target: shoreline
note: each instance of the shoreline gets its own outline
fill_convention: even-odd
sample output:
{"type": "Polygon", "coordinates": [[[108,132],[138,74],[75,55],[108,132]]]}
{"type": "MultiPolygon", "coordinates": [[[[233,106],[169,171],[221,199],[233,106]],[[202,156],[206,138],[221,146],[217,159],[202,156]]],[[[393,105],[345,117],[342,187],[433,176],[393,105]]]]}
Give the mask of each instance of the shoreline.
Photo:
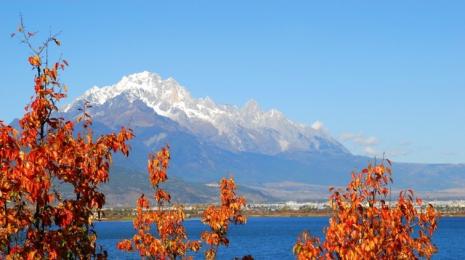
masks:
{"type": "MultiPolygon", "coordinates": [[[[249,218],[312,218],[329,217],[332,215],[329,213],[297,213],[292,214],[284,214],[286,213],[278,214],[244,214],[249,218]]],[[[95,222],[132,222],[135,217],[124,216],[126,217],[116,217],[102,218],[98,220],[95,220],[95,222]]],[[[460,213],[441,213],[440,218],[465,218],[465,211],[460,213]]],[[[201,217],[196,215],[197,216],[190,216],[186,217],[185,221],[190,221],[201,220],[201,217]]]]}

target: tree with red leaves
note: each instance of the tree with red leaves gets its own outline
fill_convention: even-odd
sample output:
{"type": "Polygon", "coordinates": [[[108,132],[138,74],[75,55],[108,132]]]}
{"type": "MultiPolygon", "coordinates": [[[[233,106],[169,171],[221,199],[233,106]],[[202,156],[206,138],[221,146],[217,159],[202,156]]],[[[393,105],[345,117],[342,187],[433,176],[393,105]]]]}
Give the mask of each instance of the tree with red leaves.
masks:
{"type": "Polygon", "coordinates": [[[413,191],[401,192],[396,203],[387,202],[391,192],[388,185],[392,182],[391,173],[391,164],[389,160],[383,160],[379,165],[370,165],[358,173],[352,174],[352,179],[345,191],[330,189],[331,193],[330,202],[334,212],[329,221],[329,225],[325,232],[325,242],[320,242],[318,238],[314,238],[307,232],[301,234],[293,250],[298,259],[415,259],[421,257],[430,258],[437,251],[430,238],[437,227],[438,213],[431,204],[424,206],[422,200],[414,197],[413,191]]]}
{"type": "Polygon", "coordinates": [[[113,152],[120,152],[127,156],[129,148],[126,142],[134,136],[131,131],[123,128],[118,132],[97,137],[93,135],[91,119],[84,106],[83,114],[78,121],[82,119],[84,128],[81,133],[75,135],[75,123],[56,116],[57,103],[65,97],[66,87],[59,81],[59,74],[68,64],[64,59],[50,65],[48,58],[48,51],[50,44],[61,45],[56,35],[48,37],[44,43],[36,48],[32,46],[31,39],[36,33],[28,32],[22,22],[16,33],[29,47],[33,54],[28,60],[34,72],[34,95],[23,116],[19,121],[19,130],[0,122],[0,258],[17,259],[49,259],[105,257],[105,252],[97,253],[96,238],[92,223],[95,212],[103,207],[106,198],[98,188],[107,181],[113,152]],[[64,196],[61,189],[65,186],[71,187],[72,196],[64,196]]]}
{"type": "Polygon", "coordinates": [[[149,179],[155,191],[153,196],[157,203],[156,209],[151,209],[149,200],[142,194],[137,201],[137,215],[133,222],[135,228],[137,232],[131,240],[126,239],[118,243],[117,248],[124,251],[132,251],[137,250],[140,256],[145,258],[162,259],[176,259],[179,257],[184,257],[188,251],[197,252],[200,248],[200,241],[189,241],[183,224],[185,216],[182,206],[176,206],[170,209],[165,206],[171,201],[171,195],[159,186],[168,179],[167,172],[170,156],[168,147],[164,147],[155,155],[151,155],[148,164],[149,179]],[[156,225],[158,236],[153,235],[150,231],[152,223],[156,225]]]}

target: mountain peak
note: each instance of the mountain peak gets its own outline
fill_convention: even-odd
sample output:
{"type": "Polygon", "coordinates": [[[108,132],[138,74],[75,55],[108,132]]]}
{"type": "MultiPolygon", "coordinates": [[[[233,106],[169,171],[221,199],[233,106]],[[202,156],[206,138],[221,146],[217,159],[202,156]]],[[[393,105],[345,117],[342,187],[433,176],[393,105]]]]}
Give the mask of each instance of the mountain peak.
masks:
{"type": "Polygon", "coordinates": [[[329,147],[335,151],[347,152],[344,147],[335,140],[321,131],[317,128],[293,122],[285,117],[283,113],[275,109],[267,111],[262,111],[258,103],[254,100],[250,100],[241,108],[234,106],[217,104],[210,98],[192,98],[189,92],[173,78],[163,79],[157,74],[146,71],[125,76],[116,84],[109,86],[91,88],[71,104],[64,108],[64,112],[68,112],[72,107],[81,106],[83,101],[87,100],[97,109],[107,103],[125,101],[131,104],[135,101],[140,101],[148,107],[152,109],[154,113],[171,119],[200,138],[232,151],[245,151],[272,154],[289,151],[306,151],[329,147]],[[326,145],[320,145],[323,141],[326,145]]]}
{"type": "Polygon", "coordinates": [[[150,81],[159,81],[161,80],[161,76],[156,73],[151,72],[147,71],[142,71],[142,72],[130,74],[126,76],[123,77],[122,80],[135,81],[139,81],[140,83],[150,81]]]}
{"type": "Polygon", "coordinates": [[[76,103],[86,100],[95,105],[101,105],[119,95],[126,95],[130,101],[138,100],[139,99],[151,107],[160,100],[171,103],[177,103],[190,100],[192,99],[189,92],[184,88],[174,79],[170,77],[165,80],[162,79],[160,75],[147,71],[143,71],[143,72],[131,74],[123,77],[119,82],[114,85],[101,87],[95,86],[85,92],[82,96],[78,98],[70,105],[66,106],[63,110],[66,112],[76,103]]]}
{"type": "Polygon", "coordinates": [[[259,105],[256,100],[252,99],[248,101],[247,101],[244,107],[244,110],[252,111],[256,112],[254,111],[260,111],[260,109],[259,105]]]}

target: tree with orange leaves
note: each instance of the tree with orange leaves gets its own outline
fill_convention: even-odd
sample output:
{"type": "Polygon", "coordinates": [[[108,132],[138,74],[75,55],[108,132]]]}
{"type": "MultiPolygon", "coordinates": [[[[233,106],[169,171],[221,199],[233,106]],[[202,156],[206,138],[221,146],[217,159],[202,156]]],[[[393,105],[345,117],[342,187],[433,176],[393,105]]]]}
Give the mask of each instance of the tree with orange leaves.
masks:
{"type": "MultiPolygon", "coordinates": [[[[172,259],[185,256],[189,251],[196,252],[200,249],[200,241],[189,241],[182,223],[185,218],[184,212],[181,206],[175,206],[171,209],[167,209],[165,203],[170,203],[171,197],[169,193],[162,189],[159,185],[168,179],[167,170],[170,157],[168,147],[164,147],[155,155],[151,155],[148,164],[149,179],[155,191],[153,195],[157,203],[156,209],[151,209],[149,200],[143,195],[137,200],[137,215],[133,222],[137,232],[131,240],[127,239],[119,242],[116,248],[128,252],[137,250],[140,256],[161,259],[167,258],[172,259]],[[156,225],[159,237],[156,237],[150,233],[152,223],[156,225]]],[[[236,187],[233,178],[228,179],[222,179],[220,183],[220,192],[221,206],[209,206],[204,212],[202,218],[202,222],[210,226],[211,231],[206,231],[202,233],[201,237],[209,246],[205,253],[206,259],[214,259],[220,245],[228,245],[227,233],[230,222],[237,224],[244,224],[247,218],[241,214],[241,210],[245,205],[245,198],[236,196],[235,191],[236,187]]]]}
{"type": "Polygon", "coordinates": [[[387,199],[391,192],[388,185],[392,183],[391,172],[391,164],[389,160],[383,160],[379,165],[370,165],[359,173],[352,173],[352,179],[345,191],[330,189],[332,193],[330,200],[334,213],[329,222],[329,226],[326,230],[325,241],[322,243],[307,232],[302,233],[293,249],[294,253],[298,259],[415,259],[421,257],[430,258],[437,251],[430,238],[437,227],[438,214],[431,204],[424,206],[421,199],[415,198],[412,189],[405,192],[400,192],[397,203],[389,203],[387,199]]]}
{"type": "Polygon", "coordinates": [[[64,59],[49,65],[48,56],[49,44],[61,45],[56,35],[48,37],[42,45],[36,48],[30,42],[35,33],[27,32],[22,21],[16,33],[22,37],[21,41],[28,45],[33,54],[28,60],[35,73],[34,80],[34,95],[31,102],[26,108],[26,112],[20,120],[18,130],[0,122],[0,258],[15,259],[53,259],[74,258],[87,259],[93,257],[105,258],[105,253],[97,254],[96,236],[92,223],[94,212],[102,208],[105,202],[104,194],[98,189],[100,185],[108,181],[113,152],[120,152],[127,156],[129,147],[126,142],[133,137],[132,131],[122,128],[120,132],[97,137],[93,135],[91,119],[84,106],[82,118],[84,130],[75,136],[75,123],[56,116],[57,104],[65,96],[66,88],[59,80],[59,71],[64,69],[68,64],[64,59]],[[65,196],[61,193],[63,185],[72,189],[71,196],[65,196]]]}
{"type": "Polygon", "coordinates": [[[143,195],[137,200],[137,215],[133,222],[137,233],[133,236],[132,241],[127,239],[119,242],[117,246],[119,250],[128,251],[138,250],[140,257],[159,259],[175,259],[179,257],[184,257],[188,251],[197,252],[200,248],[200,241],[189,241],[183,224],[185,218],[185,214],[181,206],[176,206],[170,209],[168,209],[166,204],[170,203],[171,197],[169,193],[159,186],[168,179],[167,170],[170,156],[168,147],[164,147],[155,155],[150,155],[148,166],[149,178],[152,185],[155,190],[154,195],[157,205],[155,210],[151,209],[149,200],[143,195]],[[158,234],[158,238],[150,232],[152,224],[156,224],[158,234]]]}
{"type": "Polygon", "coordinates": [[[241,214],[241,209],[245,206],[246,200],[242,197],[238,197],[235,192],[236,186],[232,178],[228,179],[223,178],[220,182],[220,195],[221,205],[217,206],[210,205],[203,213],[202,218],[202,222],[210,227],[211,231],[206,231],[201,234],[201,238],[209,245],[209,249],[205,251],[205,259],[215,259],[219,245],[229,246],[229,241],[227,237],[228,228],[230,223],[239,224],[246,224],[246,217],[241,214]]]}

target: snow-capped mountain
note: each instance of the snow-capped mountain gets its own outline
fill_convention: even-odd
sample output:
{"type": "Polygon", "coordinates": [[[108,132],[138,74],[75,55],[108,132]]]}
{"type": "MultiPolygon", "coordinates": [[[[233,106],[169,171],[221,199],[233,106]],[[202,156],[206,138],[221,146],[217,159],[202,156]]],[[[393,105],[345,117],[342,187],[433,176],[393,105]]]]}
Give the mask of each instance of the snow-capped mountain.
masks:
{"type": "MultiPolygon", "coordinates": [[[[274,109],[267,111],[262,111],[257,103],[253,99],[242,107],[218,104],[208,97],[204,98],[193,98],[188,91],[172,78],[162,79],[159,75],[145,71],[124,77],[115,85],[100,87],[93,87],[72,103],[64,108],[64,112],[68,112],[82,105],[83,101],[87,100],[95,107],[107,105],[123,99],[128,103],[141,102],[153,110],[154,114],[169,118],[202,140],[226,150],[240,152],[252,152],[270,155],[286,152],[300,151],[305,152],[332,153],[350,153],[345,148],[321,128],[308,126],[290,121],[279,111],[274,109]]],[[[97,111],[96,116],[105,111],[97,111]]]]}
{"type": "MultiPolygon", "coordinates": [[[[94,122],[92,129],[96,135],[112,132],[123,126],[132,128],[136,136],[130,143],[131,149],[129,158],[115,156],[112,167],[112,177],[106,188],[111,205],[131,205],[140,194],[152,192],[147,180],[146,169],[147,155],[167,144],[171,146],[170,178],[174,182],[168,185],[181,200],[195,202],[207,202],[216,196],[216,191],[204,185],[217,182],[221,177],[233,175],[247,197],[252,201],[325,199],[328,186],[343,186],[349,181],[351,172],[366,165],[372,158],[353,155],[316,123],[310,126],[293,122],[276,110],[262,111],[256,101],[250,101],[242,107],[217,104],[209,98],[193,98],[188,91],[171,78],[163,80],[159,75],[143,72],[123,77],[116,85],[92,88],[62,110],[62,116],[68,119],[76,118],[86,100],[93,106],[88,112],[92,115],[94,122]]],[[[393,169],[395,182],[393,188],[411,188],[437,198],[465,198],[464,189],[465,165],[416,164],[394,163],[393,169]]]]}

